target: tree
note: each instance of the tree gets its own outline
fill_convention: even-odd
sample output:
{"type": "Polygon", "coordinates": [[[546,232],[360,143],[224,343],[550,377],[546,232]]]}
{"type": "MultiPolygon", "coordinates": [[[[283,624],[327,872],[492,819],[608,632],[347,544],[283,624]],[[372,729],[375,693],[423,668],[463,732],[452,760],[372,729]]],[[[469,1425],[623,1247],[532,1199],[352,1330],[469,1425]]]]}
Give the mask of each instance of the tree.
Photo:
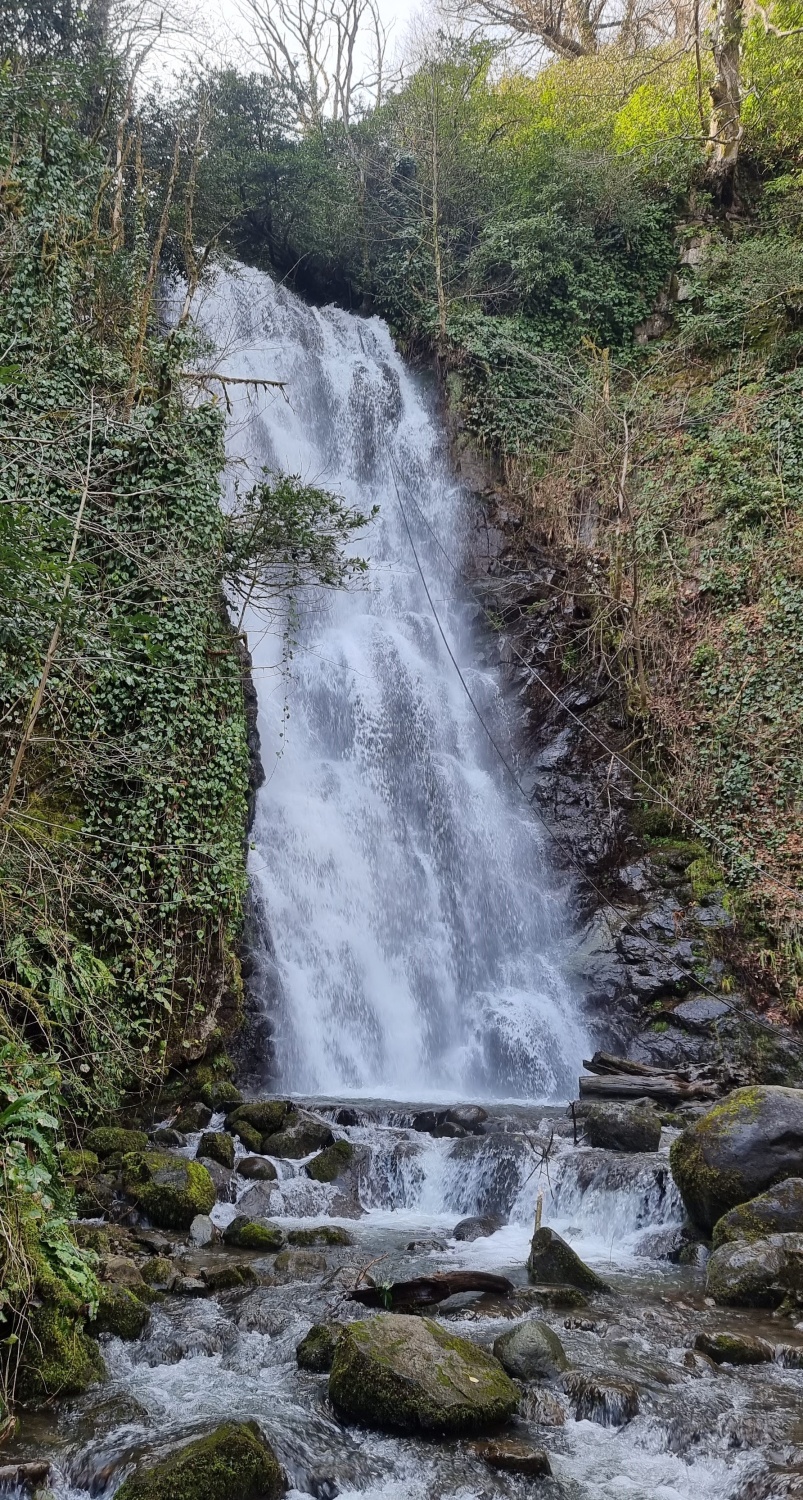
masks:
{"type": "Polygon", "coordinates": [[[511,41],[551,56],[571,60],[594,54],[606,45],[615,44],[628,53],[686,35],[689,29],[690,13],[685,0],[594,0],[444,0],[446,14],[477,31],[496,33],[503,41],[511,41]]]}
{"type": "Polygon", "coordinates": [[[244,0],[245,10],[252,26],[256,45],[274,85],[290,92],[296,104],[299,124],[304,129],[320,125],[327,116],[348,126],[358,105],[380,106],[385,84],[385,65],[388,35],[375,0],[244,0]],[[363,49],[370,44],[374,56],[363,66],[363,49]]]}

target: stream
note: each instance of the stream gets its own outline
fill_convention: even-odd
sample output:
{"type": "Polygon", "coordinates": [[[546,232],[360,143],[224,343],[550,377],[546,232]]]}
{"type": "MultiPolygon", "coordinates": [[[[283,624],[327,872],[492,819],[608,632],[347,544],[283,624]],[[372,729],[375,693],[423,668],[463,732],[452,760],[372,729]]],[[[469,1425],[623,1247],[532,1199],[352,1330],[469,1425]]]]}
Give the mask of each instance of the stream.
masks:
{"type": "MultiPolygon", "coordinates": [[[[237,377],[283,381],[283,391],[229,387],[231,481],[247,488],[268,468],[329,488],[365,513],[380,507],[354,548],[371,566],[347,593],[307,587],[291,616],[279,604],[246,613],[266,777],[258,799],[249,860],[256,935],[251,987],[262,1011],[264,1047],[248,1059],[248,1094],[289,1096],[326,1119],[355,1149],[346,1180],[324,1185],[307,1177],[303,1161],[276,1160],[277,1181],[254,1183],[234,1171],[211,1215],[222,1229],[248,1194],[284,1230],[327,1224],[344,1227],[353,1243],[296,1252],[280,1271],[273,1257],[242,1251],[261,1283],[211,1295],[171,1296],[154,1306],[145,1335],[131,1343],[103,1336],[108,1381],[84,1396],[24,1420],[13,1453],[50,1458],[56,1500],[112,1496],[140,1454],[156,1457],[227,1418],[257,1419],[288,1473],[291,1497],[354,1500],[493,1500],[532,1493],[563,1500],[757,1500],[803,1492],[802,1371],[778,1361],[746,1368],[717,1367],[690,1352],[699,1330],[746,1330],[803,1352],[803,1331],[760,1312],[722,1310],[705,1302],[702,1266],[678,1263],[685,1215],[669,1171],[667,1129],[658,1152],[626,1155],[584,1147],[566,1110],[593,1030],[572,972],[572,893],[550,868],[544,835],[516,782],[515,732],[473,600],[459,580],[471,543],[470,504],[450,470],[447,440],[426,382],[406,369],[381,321],[307,306],[255,269],[220,272],[197,315],[216,349],[214,367],[237,377]],[[379,1282],[461,1267],[503,1272],[521,1289],[513,1299],[465,1296],[444,1303],[436,1316],[486,1348],[513,1319],[537,1314],[558,1332],[572,1367],[636,1384],[640,1410],[629,1421],[580,1419],[562,1383],[528,1387],[513,1428],[548,1451],[553,1477],[534,1482],[490,1470],[463,1442],[424,1442],[340,1425],[327,1401],[327,1377],[298,1370],[294,1349],[313,1323],[360,1314],[347,1292],[367,1267],[379,1282]],[[585,1310],[539,1305],[524,1268],[540,1193],[544,1217],[611,1286],[585,1310]],[[480,1133],[446,1138],[414,1126],[420,1111],[474,1100],[487,1112],[480,1133]],[[471,1243],[453,1238],[457,1221],[474,1215],[498,1217],[500,1227],[471,1243]],[[285,639],[291,641],[292,671],[280,669],[285,639]]],[[[185,1273],[231,1259],[231,1250],[181,1248],[185,1273]]]]}

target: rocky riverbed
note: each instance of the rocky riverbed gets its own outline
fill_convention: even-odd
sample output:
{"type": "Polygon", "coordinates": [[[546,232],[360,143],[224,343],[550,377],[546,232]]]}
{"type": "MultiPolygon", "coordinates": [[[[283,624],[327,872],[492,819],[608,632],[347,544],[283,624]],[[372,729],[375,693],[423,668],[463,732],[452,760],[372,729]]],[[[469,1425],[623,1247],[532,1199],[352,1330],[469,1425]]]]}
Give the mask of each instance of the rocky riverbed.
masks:
{"type": "Polygon", "coordinates": [[[756,1090],[704,1111],[672,1116],[655,1150],[653,1107],[636,1106],[631,1135],[622,1137],[622,1106],[610,1111],[617,1148],[587,1145],[582,1118],[558,1109],[401,1106],[270,1100],[216,1109],[196,1099],[146,1132],[95,1131],[83,1162],[81,1239],[97,1248],[104,1296],[94,1326],[107,1374],[81,1394],[28,1412],[5,1456],[5,1492],[42,1490],[41,1464],[50,1464],[49,1491],[61,1500],[120,1494],[122,1500],[253,1500],[276,1493],[410,1500],[538,1495],[573,1499],[752,1500],[803,1493],[801,1253],[803,1141],[789,1123],[800,1101],[796,1090],[756,1090]],[[503,1290],[465,1293],[415,1308],[398,1304],[400,1282],[430,1286],[455,1271],[493,1273],[503,1290]],[[715,1228],[688,1219],[669,1160],[689,1203],[701,1180],[730,1200],[757,1185],[764,1190],[748,1210],[727,1205],[715,1228]],[[727,1153],[736,1138],[747,1166],[764,1154],[765,1171],[737,1185],[727,1153]],[[712,1270],[739,1255],[740,1275],[712,1270]],[[373,1286],[373,1310],[353,1299],[373,1286]],[[532,1234],[540,1194],[541,1229],[532,1234]]]}

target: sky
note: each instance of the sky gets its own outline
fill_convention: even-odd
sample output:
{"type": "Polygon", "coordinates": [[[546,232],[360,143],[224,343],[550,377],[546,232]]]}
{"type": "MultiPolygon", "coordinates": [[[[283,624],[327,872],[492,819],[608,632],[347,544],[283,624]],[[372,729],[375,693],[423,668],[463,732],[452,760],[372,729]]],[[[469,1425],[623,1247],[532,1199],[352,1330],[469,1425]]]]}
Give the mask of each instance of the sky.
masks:
{"type": "MultiPolygon", "coordinates": [[[[226,55],[225,60],[242,64],[248,60],[240,39],[246,37],[248,30],[240,0],[207,0],[203,7],[205,18],[216,36],[220,38],[220,44],[226,55]]],[[[434,5],[426,0],[377,0],[384,24],[392,26],[390,52],[402,48],[407,31],[414,16],[434,11],[434,5]]]]}

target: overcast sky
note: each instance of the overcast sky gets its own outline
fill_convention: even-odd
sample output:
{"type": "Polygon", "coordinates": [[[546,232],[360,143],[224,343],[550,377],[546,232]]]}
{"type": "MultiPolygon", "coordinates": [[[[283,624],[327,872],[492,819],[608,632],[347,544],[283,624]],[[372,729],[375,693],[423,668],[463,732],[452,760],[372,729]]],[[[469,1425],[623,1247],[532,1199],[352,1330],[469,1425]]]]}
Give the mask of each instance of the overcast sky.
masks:
{"type": "MultiPolygon", "coordinates": [[[[250,57],[254,66],[258,66],[258,55],[248,48],[248,24],[244,14],[247,8],[240,0],[204,0],[202,11],[204,22],[216,40],[213,49],[220,61],[247,66],[250,57]]],[[[435,8],[424,0],[377,0],[384,23],[391,28],[389,55],[402,48],[412,18],[418,13],[426,14],[435,8]]]]}

